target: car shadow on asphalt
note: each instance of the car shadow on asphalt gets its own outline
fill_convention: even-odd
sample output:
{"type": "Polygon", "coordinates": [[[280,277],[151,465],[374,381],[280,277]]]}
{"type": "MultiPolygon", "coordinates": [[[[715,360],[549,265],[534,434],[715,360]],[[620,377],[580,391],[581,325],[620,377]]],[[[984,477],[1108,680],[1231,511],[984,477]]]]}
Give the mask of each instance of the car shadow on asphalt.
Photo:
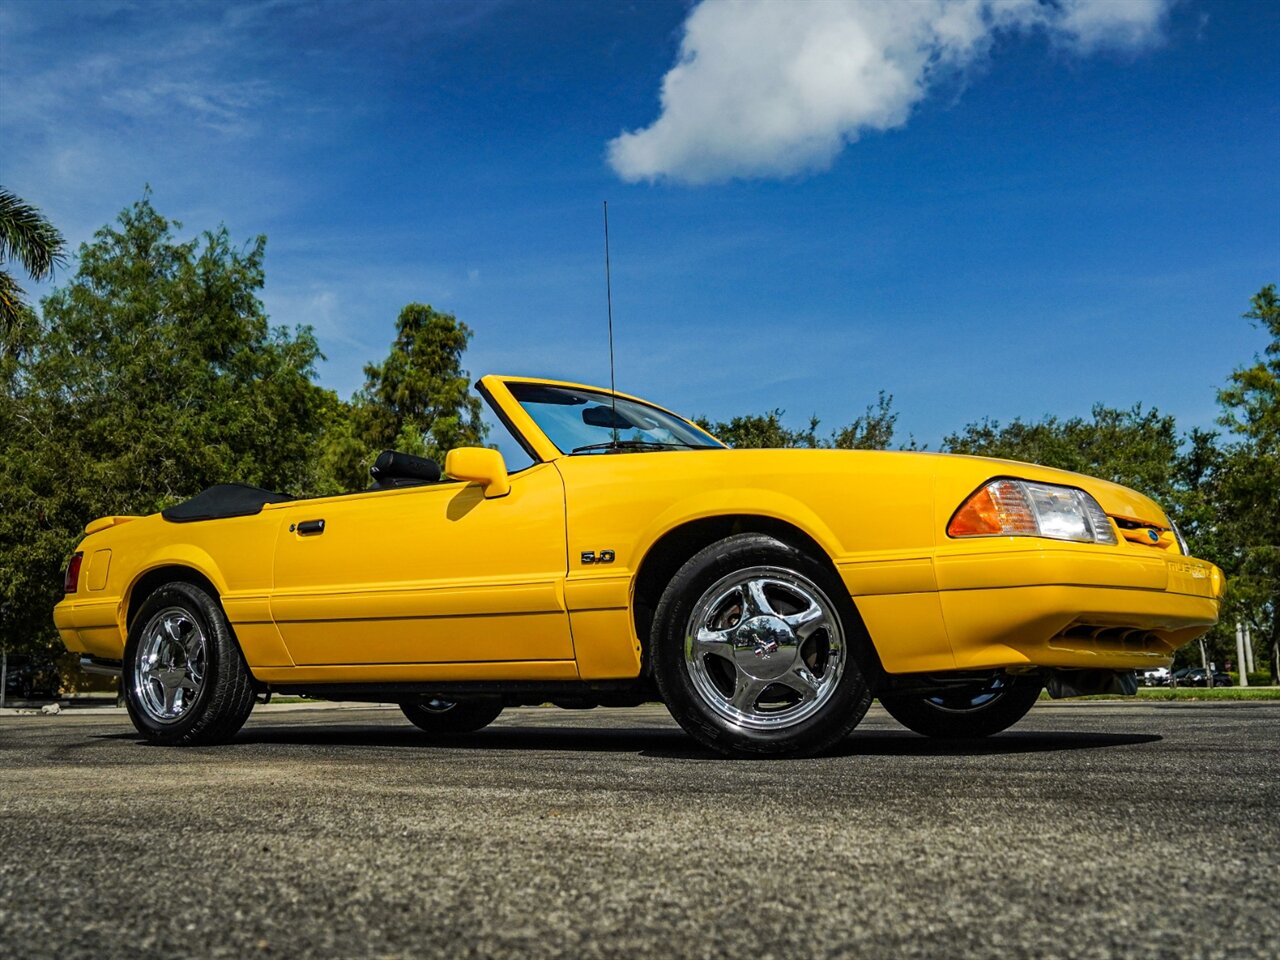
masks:
{"type": "MultiPolygon", "coordinates": [[[[679,729],[642,729],[618,727],[495,726],[476,733],[443,738],[430,738],[415,730],[373,725],[274,724],[248,726],[230,743],[213,749],[223,751],[264,746],[287,746],[335,748],[394,748],[416,750],[609,753],[627,753],[655,759],[718,760],[722,757],[697,745],[679,729]]],[[[857,732],[822,755],[828,758],[853,757],[954,757],[991,756],[1123,747],[1158,742],[1164,738],[1155,734],[1057,731],[1010,731],[979,740],[938,740],[903,731],[870,730],[857,732]]],[[[101,735],[101,740],[130,740],[145,744],[135,733],[101,735]]]]}
{"type": "MultiPolygon", "coordinates": [[[[818,757],[829,759],[864,757],[966,757],[1045,753],[1072,750],[1113,748],[1158,742],[1164,739],[1158,735],[1085,732],[1008,732],[984,739],[956,740],[939,740],[903,731],[866,731],[855,733],[818,757]]],[[[717,754],[703,750],[686,737],[682,744],[670,748],[650,747],[639,751],[642,756],[666,759],[686,759],[693,760],[722,759],[717,754]]]]}
{"type": "Polygon", "coordinates": [[[935,739],[902,731],[878,731],[854,734],[839,745],[830,755],[897,756],[966,756],[1048,752],[1128,746],[1158,742],[1164,738],[1155,734],[1058,731],[1019,731],[1013,730],[982,739],[956,740],[935,739]]]}

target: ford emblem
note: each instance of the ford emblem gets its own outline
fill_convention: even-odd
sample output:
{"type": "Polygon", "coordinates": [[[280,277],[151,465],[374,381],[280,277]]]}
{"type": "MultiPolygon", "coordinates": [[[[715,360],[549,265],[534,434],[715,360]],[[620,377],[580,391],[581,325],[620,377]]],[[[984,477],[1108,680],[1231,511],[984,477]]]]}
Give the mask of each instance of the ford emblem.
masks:
{"type": "Polygon", "coordinates": [[[1160,535],[1158,531],[1154,529],[1148,529],[1147,534],[1152,543],[1156,543],[1160,540],[1160,535]]]}

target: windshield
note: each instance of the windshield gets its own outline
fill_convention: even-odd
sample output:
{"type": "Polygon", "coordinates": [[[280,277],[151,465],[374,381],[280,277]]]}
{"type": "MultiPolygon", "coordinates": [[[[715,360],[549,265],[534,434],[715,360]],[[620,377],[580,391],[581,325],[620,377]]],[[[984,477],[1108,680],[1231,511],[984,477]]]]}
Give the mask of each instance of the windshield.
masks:
{"type": "Polygon", "coordinates": [[[722,449],[713,438],[688,422],[649,405],[588,390],[535,383],[508,382],[508,389],[546,436],[561,452],[578,454],[693,449],[722,449]]]}

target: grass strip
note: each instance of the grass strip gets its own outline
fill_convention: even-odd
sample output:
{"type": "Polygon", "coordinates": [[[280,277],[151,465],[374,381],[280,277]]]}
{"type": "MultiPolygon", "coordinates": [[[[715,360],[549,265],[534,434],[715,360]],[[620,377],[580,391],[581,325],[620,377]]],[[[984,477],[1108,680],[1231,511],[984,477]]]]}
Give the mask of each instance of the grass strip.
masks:
{"type": "MultiPolygon", "coordinates": [[[[1114,694],[1093,695],[1068,699],[1074,700],[1175,701],[1259,701],[1280,700],[1280,687],[1271,687],[1187,688],[1150,688],[1140,687],[1134,697],[1114,694]]],[[[1041,693],[1041,699],[1049,699],[1048,693],[1041,693]]]]}

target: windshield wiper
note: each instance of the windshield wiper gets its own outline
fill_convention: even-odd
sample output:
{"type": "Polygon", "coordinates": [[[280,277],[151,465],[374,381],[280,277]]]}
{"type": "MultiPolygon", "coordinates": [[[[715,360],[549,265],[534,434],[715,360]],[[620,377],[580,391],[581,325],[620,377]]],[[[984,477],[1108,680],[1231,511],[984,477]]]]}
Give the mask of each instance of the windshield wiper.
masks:
{"type": "Polygon", "coordinates": [[[570,450],[571,454],[596,451],[619,450],[703,449],[702,447],[684,442],[666,442],[630,439],[620,439],[580,446],[570,450]]]}

